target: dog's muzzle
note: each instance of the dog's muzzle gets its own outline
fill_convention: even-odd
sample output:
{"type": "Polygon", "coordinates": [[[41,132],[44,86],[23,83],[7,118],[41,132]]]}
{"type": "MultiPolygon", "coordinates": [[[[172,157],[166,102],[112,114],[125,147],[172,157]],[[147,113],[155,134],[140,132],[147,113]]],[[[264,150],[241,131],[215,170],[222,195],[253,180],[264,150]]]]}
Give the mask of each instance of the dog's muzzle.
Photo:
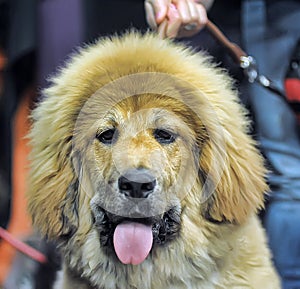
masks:
{"type": "Polygon", "coordinates": [[[181,210],[179,202],[171,204],[166,199],[161,198],[162,193],[157,180],[150,170],[143,168],[136,169],[134,168],[126,171],[119,176],[115,182],[115,186],[107,186],[107,191],[99,191],[98,195],[93,198],[91,202],[91,207],[94,220],[94,227],[98,231],[101,245],[105,252],[109,254],[115,254],[122,263],[136,265],[141,263],[148,257],[154,245],[164,244],[177,236],[180,229],[180,220],[181,210]],[[104,207],[101,203],[101,196],[113,197],[108,200],[111,206],[104,207]]]}
{"type": "Polygon", "coordinates": [[[145,260],[155,246],[165,244],[176,238],[178,236],[180,229],[180,220],[181,210],[178,206],[173,207],[160,216],[145,218],[133,218],[133,219],[121,217],[108,212],[98,206],[93,206],[92,209],[94,220],[94,225],[99,234],[100,242],[101,246],[108,255],[112,254],[116,255],[123,264],[139,264],[145,260]]]}

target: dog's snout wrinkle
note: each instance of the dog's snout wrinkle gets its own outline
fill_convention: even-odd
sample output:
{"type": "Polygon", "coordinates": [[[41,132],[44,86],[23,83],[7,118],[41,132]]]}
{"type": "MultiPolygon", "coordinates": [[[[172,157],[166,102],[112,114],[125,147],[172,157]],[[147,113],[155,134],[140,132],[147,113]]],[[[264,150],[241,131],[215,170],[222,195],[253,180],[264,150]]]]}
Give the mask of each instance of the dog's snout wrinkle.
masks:
{"type": "Polygon", "coordinates": [[[147,198],[153,191],[156,185],[156,180],[154,176],[149,172],[145,169],[131,169],[133,170],[129,170],[119,177],[118,184],[120,192],[129,197],[136,198],[147,198]]]}

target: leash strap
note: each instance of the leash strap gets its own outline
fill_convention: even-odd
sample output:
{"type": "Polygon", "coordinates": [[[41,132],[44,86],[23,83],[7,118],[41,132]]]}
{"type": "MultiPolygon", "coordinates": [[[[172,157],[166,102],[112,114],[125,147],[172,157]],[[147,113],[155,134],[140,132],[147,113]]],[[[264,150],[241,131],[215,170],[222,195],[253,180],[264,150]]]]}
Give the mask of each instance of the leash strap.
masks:
{"type": "MultiPolygon", "coordinates": [[[[228,52],[236,63],[242,68],[250,83],[256,82],[265,88],[274,93],[278,95],[282,98],[288,103],[285,95],[270,79],[263,75],[259,74],[256,62],[254,58],[250,56],[236,44],[230,41],[221,31],[215,24],[209,20],[206,26],[208,30],[215,38],[228,52]]],[[[263,33],[264,25],[262,25],[261,32],[257,33],[263,33]]],[[[251,34],[252,32],[250,29],[247,33],[251,34]]],[[[249,1],[252,2],[263,2],[261,1],[249,1]]],[[[248,35],[246,35],[246,39],[248,39],[248,35]]],[[[262,10],[261,8],[257,10],[262,10]]],[[[262,21],[256,20],[260,22],[262,21]]]]}
{"type": "Polygon", "coordinates": [[[40,263],[47,263],[47,259],[46,256],[34,248],[30,246],[16,238],[6,230],[4,228],[0,227],[0,238],[1,238],[7,242],[12,246],[24,254],[28,256],[36,261],[40,263]]]}

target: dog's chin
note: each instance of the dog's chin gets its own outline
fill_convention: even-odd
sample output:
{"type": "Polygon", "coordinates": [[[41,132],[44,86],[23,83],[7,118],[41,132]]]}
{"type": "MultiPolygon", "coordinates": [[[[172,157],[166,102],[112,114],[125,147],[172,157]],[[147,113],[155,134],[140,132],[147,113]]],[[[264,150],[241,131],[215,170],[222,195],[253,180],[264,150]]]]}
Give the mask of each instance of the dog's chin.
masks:
{"type": "Polygon", "coordinates": [[[143,225],[151,228],[152,232],[153,242],[152,248],[158,245],[162,245],[175,239],[179,235],[180,229],[180,222],[181,208],[178,206],[174,206],[169,209],[165,212],[158,216],[148,217],[139,217],[138,215],[131,218],[119,216],[115,214],[109,212],[99,206],[94,206],[92,210],[94,219],[94,225],[99,234],[100,242],[102,247],[106,249],[107,252],[110,252],[114,247],[113,241],[116,228],[121,224],[127,224],[131,223],[143,225]]]}

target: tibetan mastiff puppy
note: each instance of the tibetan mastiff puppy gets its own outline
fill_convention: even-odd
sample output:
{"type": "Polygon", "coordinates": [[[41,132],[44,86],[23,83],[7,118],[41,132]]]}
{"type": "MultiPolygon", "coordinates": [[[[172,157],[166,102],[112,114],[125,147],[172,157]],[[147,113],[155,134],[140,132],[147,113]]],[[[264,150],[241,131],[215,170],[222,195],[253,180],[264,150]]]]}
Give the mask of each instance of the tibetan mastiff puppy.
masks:
{"type": "Polygon", "coordinates": [[[103,39],[92,45],[84,48],[69,61],[52,80],[50,87],[45,90],[43,99],[32,113],[30,187],[28,194],[29,209],[34,225],[43,235],[57,242],[63,257],[62,271],[57,275],[55,288],[140,289],[231,289],[236,288],[275,289],[280,287],[271,259],[264,232],[256,215],[257,211],[263,207],[264,195],[267,190],[263,161],[253,140],[247,135],[248,125],[244,110],[238,102],[237,92],[232,88],[232,82],[225,72],[213,65],[208,57],[168,40],[162,40],[150,33],[142,36],[135,32],[129,32],[123,36],[103,39]]]}

